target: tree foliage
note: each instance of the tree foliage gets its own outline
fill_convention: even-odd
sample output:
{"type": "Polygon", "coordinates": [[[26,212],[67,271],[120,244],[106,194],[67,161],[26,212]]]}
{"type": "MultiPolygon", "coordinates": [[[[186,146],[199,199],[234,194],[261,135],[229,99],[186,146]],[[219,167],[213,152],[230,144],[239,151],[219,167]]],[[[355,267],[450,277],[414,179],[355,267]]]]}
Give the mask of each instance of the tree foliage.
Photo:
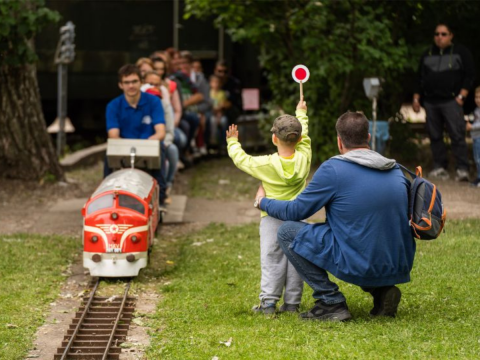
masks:
{"type": "Polygon", "coordinates": [[[60,17],[58,12],[47,9],[44,0],[0,0],[0,66],[5,65],[11,66],[27,64],[35,62],[37,58],[29,41],[47,24],[58,21],[60,17]]]}
{"type": "MultiPolygon", "coordinates": [[[[417,27],[433,6],[432,2],[408,1],[397,2],[385,0],[375,1],[356,0],[340,1],[290,0],[268,1],[186,0],[186,15],[202,18],[214,16],[217,25],[223,25],[234,41],[251,41],[261,49],[260,64],[266,71],[272,94],[272,104],[278,105],[287,112],[292,113],[298,98],[298,86],[291,78],[291,70],[297,64],[304,63],[310,70],[310,79],[304,86],[305,98],[309,106],[310,126],[315,160],[324,160],[336,152],[334,124],[339,115],[346,111],[364,111],[368,118],[372,116],[370,101],[365,97],[362,84],[363,78],[374,76],[384,79],[380,118],[392,117],[400,107],[405,73],[412,73],[418,65],[418,57],[426,42],[421,47],[409,40],[412,28],[417,27]]],[[[447,4],[443,8],[452,11],[458,8],[447,4]]],[[[428,33],[429,37],[433,30],[429,28],[428,33]]]]}

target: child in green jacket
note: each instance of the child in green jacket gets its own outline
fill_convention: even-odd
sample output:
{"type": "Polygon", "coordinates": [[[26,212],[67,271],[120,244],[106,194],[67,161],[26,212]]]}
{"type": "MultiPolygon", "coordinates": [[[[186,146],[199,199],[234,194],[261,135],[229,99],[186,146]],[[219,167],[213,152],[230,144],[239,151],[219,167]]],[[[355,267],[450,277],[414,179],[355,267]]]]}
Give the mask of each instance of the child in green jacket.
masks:
{"type": "MultiPolygon", "coordinates": [[[[245,153],[238,140],[238,131],[236,125],[231,125],[227,131],[227,147],[229,155],[239,169],[260,180],[268,198],[280,200],[293,200],[302,192],[306,185],[306,179],[310,171],[311,159],[311,140],[308,136],[308,127],[307,106],[302,96],[296,108],[296,117],[289,115],[283,115],[275,119],[272,129],[272,142],[277,148],[278,152],[271,155],[259,156],[251,156],[245,153]]],[[[262,274],[261,279],[260,305],[255,306],[252,310],[266,314],[273,314],[276,310],[276,303],[280,300],[284,288],[283,305],[279,308],[280,312],[289,311],[293,312],[298,311],[303,289],[303,282],[293,266],[287,259],[277,242],[277,231],[283,222],[269,216],[262,210],[260,227],[261,263],[262,274]]]]}

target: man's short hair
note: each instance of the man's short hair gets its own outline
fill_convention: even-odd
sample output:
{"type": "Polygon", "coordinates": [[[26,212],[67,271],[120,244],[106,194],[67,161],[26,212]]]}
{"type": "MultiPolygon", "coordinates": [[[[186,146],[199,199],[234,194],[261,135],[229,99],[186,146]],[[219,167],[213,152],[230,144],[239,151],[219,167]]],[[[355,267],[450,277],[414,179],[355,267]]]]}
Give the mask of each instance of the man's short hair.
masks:
{"type": "Polygon", "coordinates": [[[180,54],[180,58],[184,59],[185,60],[190,64],[192,63],[194,59],[193,56],[190,51],[181,51],[180,54]]]}
{"type": "Polygon", "coordinates": [[[141,74],[139,69],[136,65],[132,64],[126,64],[119,69],[118,74],[118,81],[121,82],[122,82],[123,78],[129,76],[133,74],[136,74],[141,80],[141,74]]]}
{"type": "Polygon", "coordinates": [[[356,112],[347,112],[339,117],[336,123],[336,130],[338,135],[342,141],[343,145],[348,149],[359,147],[363,147],[368,146],[368,139],[369,123],[366,117],[362,113],[356,112]]]}
{"type": "Polygon", "coordinates": [[[449,33],[453,34],[453,32],[452,28],[449,23],[444,22],[440,22],[436,25],[435,29],[440,26],[442,26],[446,27],[449,32],[449,33]]]}
{"type": "Polygon", "coordinates": [[[475,94],[476,94],[480,93],[480,86],[479,86],[475,88],[475,94]]]}

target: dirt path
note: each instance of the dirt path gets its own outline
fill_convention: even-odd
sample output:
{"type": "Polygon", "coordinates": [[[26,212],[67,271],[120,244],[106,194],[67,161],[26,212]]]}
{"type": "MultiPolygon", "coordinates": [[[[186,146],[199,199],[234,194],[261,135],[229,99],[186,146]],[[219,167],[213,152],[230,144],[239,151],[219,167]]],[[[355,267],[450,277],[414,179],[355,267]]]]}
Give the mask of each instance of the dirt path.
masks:
{"type": "MultiPolygon", "coordinates": [[[[22,182],[0,179],[0,234],[22,233],[59,234],[79,236],[81,227],[81,218],[80,211],[85,201],[95,188],[97,181],[84,182],[80,183],[75,180],[69,183],[41,184],[30,182],[22,182]]],[[[241,200],[210,200],[202,198],[188,198],[183,219],[187,223],[197,223],[204,224],[212,222],[235,224],[247,223],[253,221],[258,221],[258,211],[252,207],[253,199],[241,200]]],[[[480,189],[471,187],[466,183],[458,183],[452,180],[435,182],[442,193],[448,219],[480,218],[480,189]]],[[[183,191],[193,173],[192,171],[179,175],[180,191],[183,191]]],[[[320,219],[324,218],[323,213],[319,213],[315,218],[320,219]]]]}

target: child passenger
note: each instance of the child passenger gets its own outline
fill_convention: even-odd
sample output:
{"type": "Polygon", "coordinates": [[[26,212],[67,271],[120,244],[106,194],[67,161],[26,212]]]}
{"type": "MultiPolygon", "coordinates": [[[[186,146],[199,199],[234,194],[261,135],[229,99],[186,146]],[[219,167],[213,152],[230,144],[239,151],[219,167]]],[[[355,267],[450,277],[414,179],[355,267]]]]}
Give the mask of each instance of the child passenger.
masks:
{"type": "Polygon", "coordinates": [[[473,142],[473,150],[474,160],[476,165],[477,171],[477,175],[475,180],[471,184],[476,187],[480,188],[480,87],[475,88],[475,102],[477,106],[474,112],[474,119],[473,124],[467,123],[467,130],[471,131],[471,135],[473,142]]]}
{"type": "Polygon", "coordinates": [[[226,92],[221,89],[221,79],[215,75],[211,75],[209,79],[210,91],[210,97],[212,101],[213,109],[213,114],[208,121],[210,122],[209,126],[210,132],[209,137],[209,145],[214,145],[219,143],[220,147],[224,152],[226,146],[223,134],[226,130],[228,126],[228,121],[224,113],[224,108],[226,104],[227,100],[226,92]],[[217,139],[217,135],[221,135],[221,139],[217,139]]]}
{"type": "MultiPolygon", "coordinates": [[[[307,107],[302,96],[296,108],[296,117],[289,115],[283,115],[275,119],[272,129],[272,141],[279,151],[271,155],[259,156],[251,156],[245,153],[238,140],[238,130],[236,125],[231,125],[227,131],[228,153],[237,167],[248,174],[261,181],[267,197],[279,200],[293,200],[302,192],[306,185],[306,179],[310,171],[311,159],[311,140],[308,136],[308,126],[307,107]]],[[[282,250],[277,243],[277,231],[283,222],[268,215],[262,211],[260,225],[261,275],[261,281],[260,304],[253,307],[253,311],[272,315],[276,310],[276,303],[280,300],[284,288],[283,304],[278,311],[282,312],[286,311],[293,312],[298,311],[303,291],[303,282],[293,266],[287,259],[282,250]]],[[[258,207],[256,201],[254,206],[258,207]]]]}

